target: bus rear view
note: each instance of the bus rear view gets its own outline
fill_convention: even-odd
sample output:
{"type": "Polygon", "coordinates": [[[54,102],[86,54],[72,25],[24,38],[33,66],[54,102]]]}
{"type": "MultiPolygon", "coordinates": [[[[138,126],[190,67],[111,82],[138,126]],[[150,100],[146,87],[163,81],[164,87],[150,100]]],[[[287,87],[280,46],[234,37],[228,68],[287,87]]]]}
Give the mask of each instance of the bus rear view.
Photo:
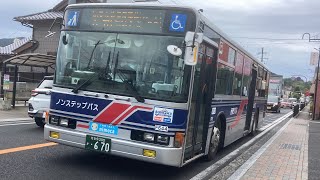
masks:
{"type": "Polygon", "coordinates": [[[145,161],[179,167],[183,165],[183,155],[187,123],[192,67],[185,65],[182,58],[184,42],[187,31],[196,31],[196,14],[192,9],[183,8],[95,4],[79,4],[69,6],[66,11],[58,49],[54,86],[51,96],[50,114],[46,122],[44,135],[47,140],[67,145],[145,161]]]}

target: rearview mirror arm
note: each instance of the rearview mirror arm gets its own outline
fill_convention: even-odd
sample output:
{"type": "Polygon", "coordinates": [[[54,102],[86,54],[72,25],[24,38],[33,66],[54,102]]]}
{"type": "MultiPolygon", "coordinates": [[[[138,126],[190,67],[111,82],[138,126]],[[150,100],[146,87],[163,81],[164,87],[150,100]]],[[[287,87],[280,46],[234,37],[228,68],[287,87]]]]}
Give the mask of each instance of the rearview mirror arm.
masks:
{"type": "Polygon", "coordinates": [[[55,19],[51,25],[48,31],[49,34],[45,36],[48,37],[49,37],[53,35],[54,33],[55,35],[55,32],[51,32],[52,29],[55,24],[59,24],[63,26],[65,26],[63,23],[57,22],[56,21],[61,19],[62,21],[62,18],[59,17],[55,18],[55,19]]]}

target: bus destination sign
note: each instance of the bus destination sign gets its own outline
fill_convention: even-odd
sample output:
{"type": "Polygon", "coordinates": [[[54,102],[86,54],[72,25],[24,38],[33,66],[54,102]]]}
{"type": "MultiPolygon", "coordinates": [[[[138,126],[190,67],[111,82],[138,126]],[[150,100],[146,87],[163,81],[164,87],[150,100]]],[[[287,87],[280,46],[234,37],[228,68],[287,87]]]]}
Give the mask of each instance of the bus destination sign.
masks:
{"type": "Polygon", "coordinates": [[[67,10],[67,15],[65,21],[67,24],[66,28],[71,29],[85,30],[104,31],[124,32],[145,33],[183,33],[194,26],[192,23],[188,23],[189,18],[187,12],[177,11],[171,11],[159,9],[132,9],[128,8],[124,9],[120,8],[86,8],[82,9],[71,9],[67,10]]]}
{"type": "Polygon", "coordinates": [[[91,21],[91,26],[98,29],[109,30],[126,30],[138,32],[144,31],[153,32],[162,32],[164,17],[165,15],[163,11],[159,10],[150,10],[128,9],[104,9],[102,10],[92,10],[91,21]]]}

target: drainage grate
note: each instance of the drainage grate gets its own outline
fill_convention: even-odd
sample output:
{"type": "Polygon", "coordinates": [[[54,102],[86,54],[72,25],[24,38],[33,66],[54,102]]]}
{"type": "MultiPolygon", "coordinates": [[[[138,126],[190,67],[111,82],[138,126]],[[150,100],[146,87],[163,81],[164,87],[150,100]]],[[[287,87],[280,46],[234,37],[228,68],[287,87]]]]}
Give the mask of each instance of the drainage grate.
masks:
{"type": "Polygon", "coordinates": [[[301,146],[300,145],[290,144],[281,144],[279,148],[282,149],[296,150],[300,150],[301,148],[301,146]]]}

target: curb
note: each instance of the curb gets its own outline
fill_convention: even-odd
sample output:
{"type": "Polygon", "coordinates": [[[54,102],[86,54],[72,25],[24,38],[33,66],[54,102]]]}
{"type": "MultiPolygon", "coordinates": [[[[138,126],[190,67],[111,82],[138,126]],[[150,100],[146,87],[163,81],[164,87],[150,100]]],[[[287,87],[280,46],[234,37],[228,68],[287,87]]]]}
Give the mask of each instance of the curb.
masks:
{"type": "Polygon", "coordinates": [[[291,116],[292,116],[293,112],[290,112],[277,119],[278,122],[269,127],[249,141],[241,146],[237,149],[233,151],[226,156],[210,166],[190,179],[191,180],[207,180],[211,178],[211,177],[222,169],[228,164],[238,157],[239,154],[241,154],[248,149],[248,147],[260,140],[266,134],[276,126],[283,121],[291,116]]]}

